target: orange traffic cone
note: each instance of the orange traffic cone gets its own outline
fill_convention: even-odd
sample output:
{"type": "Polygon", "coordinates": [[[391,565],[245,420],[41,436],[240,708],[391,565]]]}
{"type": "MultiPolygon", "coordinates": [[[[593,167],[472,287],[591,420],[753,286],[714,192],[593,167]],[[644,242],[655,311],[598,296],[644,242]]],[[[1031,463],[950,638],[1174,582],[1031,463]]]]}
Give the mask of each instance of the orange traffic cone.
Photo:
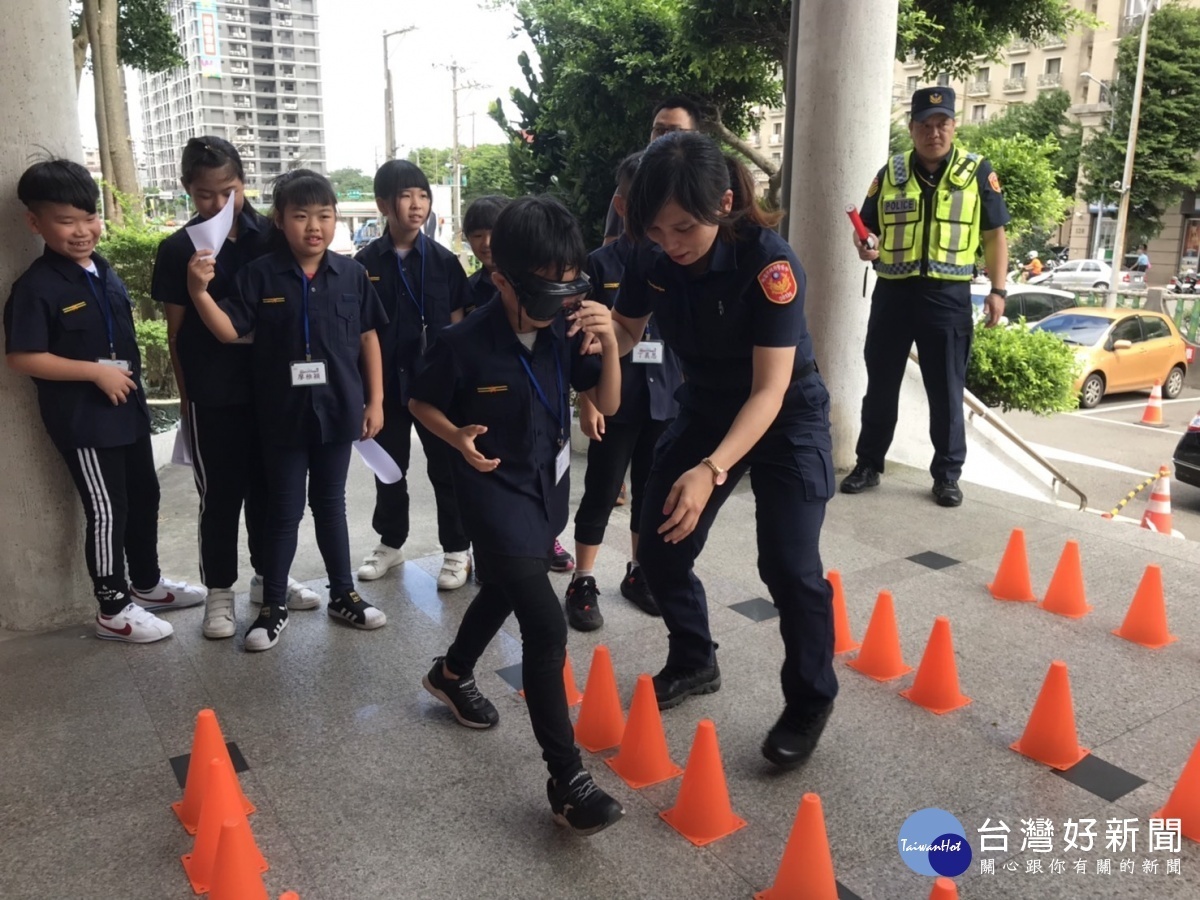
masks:
{"type": "Polygon", "coordinates": [[[1121,627],[1111,632],[1124,639],[1151,649],[1160,649],[1177,640],[1177,636],[1170,634],[1168,630],[1161,570],[1160,566],[1151,564],[1146,569],[1121,627]]]}
{"type": "MultiPolygon", "coordinates": [[[[582,702],[583,696],[579,691],[576,684],[569,653],[565,655],[563,673],[566,698],[568,707],[574,707],[582,702]]],[[[524,688],[517,692],[523,698],[526,696],[524,688]]]]}
{"type": "Polygon", "coordinates": [[[879,595],[865,634],[861,650],[857,657],[848,663],[850,667],[878,681],[891,681],[913,671],[903,660],[894,610],[892,594],[884,589],[879,595]]]}
{"type": "Polygon", "coordinates": [[[959,896],[956,884],[952,879],[945,877],[937,877],[928,900],[958,900],[959,896]]]}
{"type": "Polygon", "coordinates": [[[1173,522],[1170,499],[1170,472],[1166,466],[1161,466],[1157,478],[1152,487],[1149,501],[1141,522],[1141,527],[1170,536],[1173,532],[1173,522]]]}
{"type": "Polygon", "coordinates": [[[1157,380],[1153,387],[1141,420],[1140,424],[1160,428],[1165,427],[1162,410],[1162,398],[1161,383],[1157,380]]]}
{"type": "Polygon", "coordinates": [[[972,700],[960,692],[949,619],[940,615],[936,620],[912,686],[899,693],[906,698],[928,710],[938,714],[943,714],[969,704],[972,700]]]}
{"type": "Polygon", "coordinates": [[[844,591],[840,572],[836,570],[831,570],[827,573],[827,577],[833,588],[832,604],[833,608],[835,643],[834,654],[839,655],[856,650],[862,645],[853,639],[844,596],[844,591]]]}
{"type": "Polygon", "coordinates": [[[1059,770],[1069,769],[1085,757],[1090,751],[1079,746],[1077,736],[1067,665],[1060,661],[1053,660],[1021,739],[1011,745],[1011,749],[1059,770]]]}
{"type": "Polygon", "coordinates": [[[755,900],[836,900],[838,892],[820,798],[816,793],[804,793],[781,862],[771,887],[754,895],[755,900]]]}
{"type": "Polygon", "coordinates": [[[209,900],[268,900],[268,895],[259,870],[249,850],[253,845],[253,839],[248,834],[249,826],[245,816],[240,819],[230,818],[222,822],[211,883],[209,900]]]}
{"type": "Polygon", "coordinates": [[[578,743],[590,752],[597,752],[615,747],[620,744],[624,729],[624,721],[611,660],[608,649],[605,645],[598,645],[595,649],[578,718],[575,727],[575,736],[578,743]]]}
{"type": "Polygon", "coordinates": [[[1079,545],[1076,540],[1067,540],[1049,585],[1045,597],[1038,607],[1056,614],[1071,618],[1081,618],[1093,609],[1087,604],[1084,586],[1079,545]]]}
{"type": "MultiPolygon", "coordinates": [[[[208,771],[207,763],[214,755],[228,762],[232,772],[232,762],[213,709],[202,709],[197,716],[183,800],[173,803],[172,807],[188,834],[196,835],[203,800],[206,794],[206,783],[208,771]]],[[[239,785],[238,792],[244,813],[248,815],[255,812],[255,806],[242,794],[239,785]]]]}
{"type": "Polygon", "coordinates": [[[298,893],[292,891],[288,891],[283,894],[281,894],[279,900],[300,900],[300,897],[298,893]]]}
{"type": "Polygon", "coordinates": [[[237,835],[246,845],[244,852],[261,873],[269,869],[256,845],[240,802],[240,791],[231,764],[214,756],[210,761],[207,788],[193,851],[182,856],[183,865],[195,892],[199,894],[208,892],[211,887],[222,826],[227,819],[234,819],[246,823],[245,829],[237,829],[237,835]]]}
{"type": "Polygon", "coordinates": [[[1177,782],[1164,807],[1153,814],[1152,818],[1178,818],[1181,823],[1181,833],[1190,840],[1200,843],[1200,740],[1191,753],[1177,782]]]}
{"type": "Polygon", "coordinates": [[[651,676],[642,673],[638,678],[618,754],[604,761],[631,787],[636,789],[659,783],[679,775],[684,771],[671,761],[651,676]]]}
{"type": "Polygon", "coordinates": [[[672,808],[660,813],[660,817],[696,846],[703,846],[744,827],[748,823],[734,814],[731,807],[714,725],[711,720],[705,719],[699,722],[675,804],[672,808]]]}
{"type": "Polygon", "coordinates": [[[1012,532],[994,581],[987,586],[993,597],[998,600],[1022,602],[1032,602],[1036,599],[1033,594],[1026,548],[1024,531],[1020,528],[1014,528],[1012,532]]]}

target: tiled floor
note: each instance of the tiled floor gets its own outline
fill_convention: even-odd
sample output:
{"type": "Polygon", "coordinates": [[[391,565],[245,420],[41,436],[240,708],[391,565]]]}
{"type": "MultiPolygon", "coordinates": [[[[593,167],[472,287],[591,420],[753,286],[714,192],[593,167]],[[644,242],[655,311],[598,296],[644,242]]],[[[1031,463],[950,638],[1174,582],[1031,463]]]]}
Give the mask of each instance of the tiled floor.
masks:
{"type": "MultiPolygon", "coordinates": [[[[483,734],[462,729],[419,685],[432,657],[444,649],[472,591],[438,594],[429,485],[415,478],[410,563],[362,592],[389,613],[389,625],[376,633],[355,633],[317,611],[298,613],[274,651],[249,656],[236,640],[209,643],[199,635],[200,610],[177,612],[175,638],[151,646],[116,646],[94,640],[85,627],[0,642],[0,759],[0,898],[128,899],[192,897],[178,857],[192,847],[168,806],[181,793],[169,760],[188,751],[196,711],[211,706],[245,758],[244,791],[259,808],[250,823],[271,868],[265,879],[273,897],[290,888],[306,900],[389,898],[631,898],[717,900],[747,897],[771,883],[802,793],[815,790],[822,798],[836,871],[847,898],[926,898],[931,879],[907,870],[896,848],[900,825],[919,808],[940,807],[959,817],[977,857],[958,883],[963,898],[1200,897],[1200,847],[1185,840],[1179,853],[1148,850],[1148,818],[1161,806],[1200,735],[1200,546],[973,487],[961,510],[936,508],[922,473],[897,472],[872,494],[832,501],[823,540],[824,562],[842,573],[853,632],[860,640],[879,589],[893,591],[905,661],[916,667],[935,615],[951,618],[960,684],[973,703],[945,716],[933,716],[897,695],[914,677],[880,685],[837,663],[843,690],[817,755],[799,772],[780,775],[760,757],[759,743],[781,707],[777,671],[783,655],[773,611],[755,571],[752,498],[743,491],[728,502],[697,569],[708,590],[725,683],[719,693],[690,700],[662,717],[672,756],[683,764],[699,719],[716,722],[733,807],[749,827],[699,850],[664,824],[656,813],[673,804],[679,780],[633,792],[597,759],[587,758],[598,781],[626,805],[626,819],[594,839],[575,839],[549,820],[541,762],[518,695],[520,646],[515,627],[506,629],[480,664],[479,684],[501,710],[501,726],[483,734]],[[1035,590],[1043,591],[1067,537],[1080,540],[1092,614],[1074,622],[1025,605],[994,602],[985,591],[1013,526],[1025,528],[1035,590]],[[1068,662],[1080,741],[1097,759],[1064,778],[1008,749],[1021,732],[1052,658],[1068,662]],[[1114,637],[1146,563],[1163,565],[1172,630],[1181,640],[1162,651],[1145,650],[1114,637]],[[980,875],[978,829],[989,819],[1011,828],[1008,852],[993,852],[996,874],[980,875]],[[1062,823],[1082,817],[1098,820],[1099,847],[1090,852],[1063,852],[1062,823]],[[1048,817],[1056,827],[1053,853],[1022,851],[1021,819],[1048,817]],[[1135,852],[1105,849],[1105,820],[1137,818],[1141,828],[1135,852]],[[1096,862],[1111,857],[1113,874],[1096,874],[1096,862]],[[1136,873],[1120,873],[1122,859],[1134,859],[1136,873]],[[1143,860],[1157,859],[1158,873],[1142,872],[1143,860]],[[1179,874],[1167,874],[1167,859],[1179,859],[1179,874]]],[[[665,653],[665,631],[616,593],[627,551],[628,508],[615,511],[598,573],[606,625],[594,635],[571,634],[570,651],[581,688],[595,644],[607,643],[626,703],[639,673],[658,670],[665,653]]],[[[163,568],[194,578],[194,499],[186,472],[164,471],[163,568]]],[[[356,469],[349,494],[356,554],[369,548],[370,483],[356,469]]],[[[307,521],[295,573],[320,589],[318,561],[307,521]]],[[[237,598],[240,619],[250,617],[245,594],[237,598]]]]}

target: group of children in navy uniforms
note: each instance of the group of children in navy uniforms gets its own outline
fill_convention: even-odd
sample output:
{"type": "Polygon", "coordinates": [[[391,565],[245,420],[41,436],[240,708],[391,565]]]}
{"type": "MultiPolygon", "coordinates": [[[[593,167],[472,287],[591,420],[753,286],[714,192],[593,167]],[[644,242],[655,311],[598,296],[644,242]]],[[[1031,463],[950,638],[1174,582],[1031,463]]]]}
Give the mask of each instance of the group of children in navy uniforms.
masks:
{"type": "MultiPolygon", "coordinates": [[[[205,603],[203,634],[213,640],[234,635],[238,520],[244,507],[259,613],[244,633],[247,651],[275,647],[292,611],[320,607],[319,594],[289,578],[307,494],[326,571],[329,616],[364,631],[384,626],[387,616],[354,590],[344,490],[353,442],[373,437],[407,471],[414,426],[425,449],[444,555],[438,588],[461,588],[473,568],[480,587],[451,643],[422,681],[465,727],[490,729],[500,716],[475,683],[474,666],[510,614],[516,615],[523,642],[523,679],[531,722],[549,772],[546,794],[556,819],[585,835],[617,822],[624,810],[587,774],[575,745],[562,677],[568,627],[547,573],[575,565],[557,541],[568,517],[572,390],[592,446],[575,535],[580,564],[566,594],[566,621],[583,631],[601,627],[593,566],[626,470],[632,461],[632,551],[620,592],[646,613],[662,616],[670,634],[667,663],[653,681],[661,709],[721,686],[702,585],[692,569],[714,517],[740,477],[749,470],[758,510],[759,570],[781,612],[786,708],[762,749],[780,767],[802,763],[814,749],[835,696],[829,586],[823,577],[816,542],[832,485],[827,396],[816,367],[803,313],[804,271],[756,205],[749,174],[705,136],[670,133],[620,166],[614,207],[627,224],[625,236],[589,257],[572,214],[549,197],[480,198],[466,212],[462,230],[483,268],[468,279],[454,256],[422,234],[432,201],[428,181],[412,163],[390,160],[375,175],[375,194],[386,232],[352,260],[328,251],[336,220],[336,194],[324,176],[300,169],[278,178],[269,220],[244,200],[242,164],[233,146],[212,136],[189,140],[180,174],[203,222],[234,202],[233,228],[221,247],[197,247],[183,228],[162,242],[154,272],[153,297],[164,305],[200,500],[200,567],[205,590],[161,578],[156,557],[158,490],[129,296],[95,246],[101,232],[95,183],[81,166],[61,159],[36,164],[22,177],[18,192],[47,250],[15,284],[4,312],[9,366],[35,378],[44,425],[77,485],[87,516],[86,556],[99,606],[95,627],[99,637],[148,643],[172,633],[155,611],[205,603]]],[[[409,526],[408,492],[405,481],[377,485],[373,524],[381,540],[356,573],[371,581],[401,563],[409,526]]]]}

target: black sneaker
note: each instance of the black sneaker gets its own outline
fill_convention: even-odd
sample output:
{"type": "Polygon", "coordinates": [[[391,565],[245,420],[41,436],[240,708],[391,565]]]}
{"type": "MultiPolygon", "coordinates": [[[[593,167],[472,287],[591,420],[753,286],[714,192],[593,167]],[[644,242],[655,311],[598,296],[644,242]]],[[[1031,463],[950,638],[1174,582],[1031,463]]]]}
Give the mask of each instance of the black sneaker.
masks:
{"type": "Polygon", "coordinates": [[[785,710],[768,734],[762,747],[764,757],[781,768],[788,769],[801,765],[809,759],[816,747],[833,709],[833,702],[826,707],[814,713],[792,714],[785,710]]]}
{"type": "Polygon", "coordinates": [[[842,493],[851,494],[861,493],[865,490],[880,485],[880,473],[867,464],[858,463],[850,473],[841,482],[840,489],[842,493]]]}
{"type": "Polygon", "coordinates": [[[499,720],[498,712],[492,703],[481,694],[473,676],[456,680],[446,677],[443,672],[444,657],[436,657],[432,669],[424,676],[422,683],[427,691],[446,705],[461,725],[476,729],[487,729],[497,724],[499,720]]]}
{"type": "Polygon", "coordinates": [[[963,501],[963,494],[956,480],[936,480],[933,486],[932,491],[939,506],[951,508],[960,506],[963,501]]]}
{"type": "Polygon", "coordinates": [[[644,612],[652,616],[661,616],[662,614],[652,593],[647,583],[642,568],[631,563],[627,563],[627,571],[620,588],[620,594],[631,602],[644,612]]]}
{"type": "Polygon", "coordinates": [[[387,620],[385,613],[368,603],[354,590],[331,593],[327,611],[328,615],[346,622],[357,629],[372,630],[384,626],[387,620]]]}
{"type": "Polygon", "coordinates": [[[598,833],[618,821],[625,813],[620,803],[596,785],[590,774],[585,770],[581,770],[563,784],[552,778],[547,782],[547,793],[555,821],[570,828],[577,834],[586,836],[598,833]]]}
{"type": "Polygon", "coordinates": [[[566,591],[565,604],[568,623],[572,628],[584,632],[598,630],[603,624],[603,617],[598,607],[598,598],[599,592],[594,577],[585,576],[573,579],[566,591]]]}
{"type": "Polygon", "coordinates": [[[244,645],[245,650],[253,652],[264,651],[273,647],[277,644],[281,633],[288,624],[288,612],[286,606],[264,605],[260,610],[257,617],[251,624],[246,633],[244,645]]]}
{"type": "Polygon", "coordinates": [[[722,683],[719,668],[714,658],[712,666],[700,668],[688,668],[668,665],[652,678],[659,710],[664,710],[676,707],[688,696],[708,694],[718,691],[722,683]]]}

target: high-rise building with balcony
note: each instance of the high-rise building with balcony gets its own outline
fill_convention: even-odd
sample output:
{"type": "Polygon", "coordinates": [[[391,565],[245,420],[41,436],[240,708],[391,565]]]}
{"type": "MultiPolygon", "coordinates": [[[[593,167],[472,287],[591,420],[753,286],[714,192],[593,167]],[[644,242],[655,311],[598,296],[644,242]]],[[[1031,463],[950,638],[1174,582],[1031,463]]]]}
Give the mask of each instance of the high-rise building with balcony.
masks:
{"type": "Polygon", "coordinates": [[[173,191],[178,189],[180,156],[188,138],[209,133],[226,139],[237,147],[245,165],[247,194],[254,199],[269,195],[271,180],[288,169],[303,167],[325,172],[325,149],[318,32],[317,0],[165,0],[180,42],[185,64],[178,68],[143,78],[141,88],[147,190],[173,191]]]}

